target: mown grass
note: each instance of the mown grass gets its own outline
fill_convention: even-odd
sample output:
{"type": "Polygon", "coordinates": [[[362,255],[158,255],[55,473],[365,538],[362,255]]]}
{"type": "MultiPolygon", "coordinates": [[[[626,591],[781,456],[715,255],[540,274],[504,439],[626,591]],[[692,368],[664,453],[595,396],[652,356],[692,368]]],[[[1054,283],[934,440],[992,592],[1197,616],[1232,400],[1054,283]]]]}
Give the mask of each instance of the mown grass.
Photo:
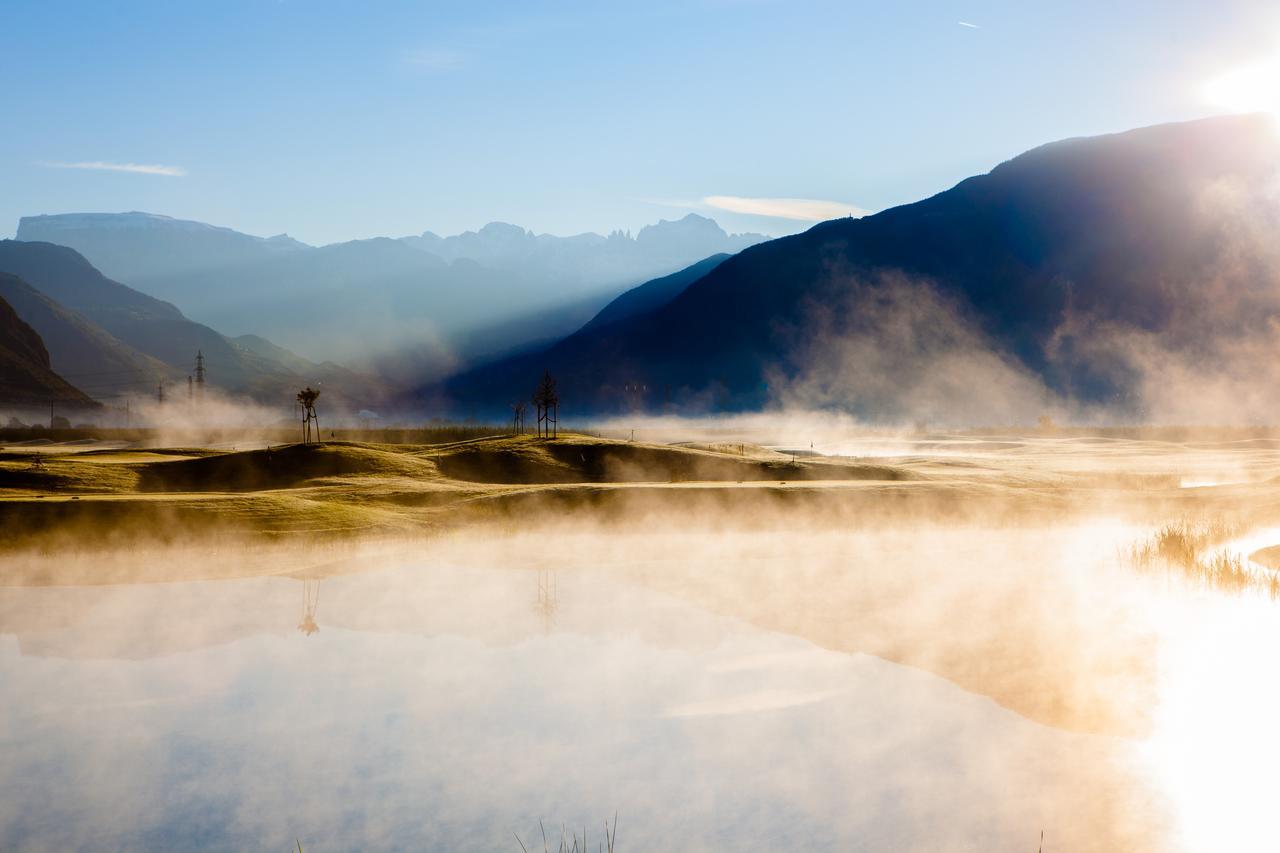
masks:
{"type": "Polygon", "coordinates": [[[125,466],[92,465],[74,454],[62,455],[0,452],[0,488],[11,493],[24,492],[49,494],[66,493],[95,493],[104,494],[133,492],[137,484],[138,475],[132,468],[125,466]]]}

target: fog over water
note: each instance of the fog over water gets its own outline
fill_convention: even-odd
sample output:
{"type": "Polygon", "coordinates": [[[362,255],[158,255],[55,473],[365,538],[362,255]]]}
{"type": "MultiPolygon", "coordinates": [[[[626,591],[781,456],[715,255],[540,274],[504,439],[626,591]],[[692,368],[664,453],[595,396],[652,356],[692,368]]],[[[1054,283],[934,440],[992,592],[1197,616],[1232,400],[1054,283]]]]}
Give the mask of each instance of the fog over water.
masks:
{"type": "MultiPolygon", "coordinates": [[[[1117,570],[1114,550],[1141,531],[1128,525],[1095,521],[1020,529],[997,525],[787,533],[598,534],[564,527],[537,534],[466,537],[290,576],[128,586],[0,589],[0,674],[6,698],[0,718],[6,760],[0,778],[0,845],[6,849],[287,848],[297,836],[307,849],[516,849],[511,833],[540,838],[537,822],[586,824],[595,839],[602,820],[618,812],[622,849],[747,849],[804,842],[824,850],[1033,850],[1044,828],[1049,850],[1207,850],[1200,840],[1201,770],[1225,771],[1240,735],[1221,741],[1220,712],[1247,726],[1258,715],[1200,701],[1194,683],[1206,674],[1201,642],[1226,617],[1246,649],[1272,627],[1238,619],[1271,607],[1246,599],[1205,603],[1117,570]]],[[[1221,700],[1254,701],[1248,682],[1232,682],[1221,700]]]]}
{"type": "MultiPolygon", "coordinates": [[[[419,534],[272,544],[229,536],[184,547],[12,549],[0,558],[0,849],[290,849],[516,850],[566,823],[603,842],[603,821],[619,815],[618,851],[667,849],[1036,850],[1043,829],[1046,850],[1209,852],[1266,846],[1279,692],[1266,675],[1279,638],[1269,549],[1280,541],[1270,510],[1280,454],[1271,440],[1241,437],[1179,442],[1112,435],[852,433],[836,424],[707,423],[681,453],[755,440],[831,465],[866,458],[900,479],[791,482],[619,482],[500,486],[505,494],[620,503],[513,503],[506,512],[419,534]],[[1170,529],[1198,551],[1174,572],[1170,529]],[[1204,566],[1238,567],[1229,591],[1204,566]]],[[[289,493],[318,501],[364,481],[323,479],[289,493]]],[[[649,420],[637,430],[656,439],[679,424],[649,420]]],[[[786,452],[757,451],[798,474],[786,452]]],[[[441,456],[442,470],[469,471],[441,456]]]]}

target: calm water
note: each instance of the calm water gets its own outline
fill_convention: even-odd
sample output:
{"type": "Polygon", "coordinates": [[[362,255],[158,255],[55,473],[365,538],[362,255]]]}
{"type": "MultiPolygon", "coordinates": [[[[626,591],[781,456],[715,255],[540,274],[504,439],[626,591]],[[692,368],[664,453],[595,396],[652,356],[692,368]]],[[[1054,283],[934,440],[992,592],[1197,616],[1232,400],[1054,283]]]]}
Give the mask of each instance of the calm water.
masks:
{"type": "MultiPolygon", "coordinates": [[[[686,594],[660,577],[746,571],[726,559],[627,570],[577,559],[558,570],[509,569],[497,558],[415,559],[314,580],[278,578],[89,588],[0,588],[0,847],[5,850],[290,849],[296,836],[308,851],[369,849],[517,851],[516,832],[532,847],[542,818],[558,842],[561,823],[587,828],[594,849],[603,819],[619,814],[619,851],[805,849],[853,851],[1035,851],[1044,829],[1047,850],[1171,849],[1169,807],[1140,739],[1069,731],[1042,723],[935,673],[822,641],[823,631],[788,631],[779,619],[754,618],[729,595],[686,594]]],[[[814,624],[855,627],[866,615],[837,607],[814,624]]],[[[812,605],[781,601],[785,612],[812,605]]]]}

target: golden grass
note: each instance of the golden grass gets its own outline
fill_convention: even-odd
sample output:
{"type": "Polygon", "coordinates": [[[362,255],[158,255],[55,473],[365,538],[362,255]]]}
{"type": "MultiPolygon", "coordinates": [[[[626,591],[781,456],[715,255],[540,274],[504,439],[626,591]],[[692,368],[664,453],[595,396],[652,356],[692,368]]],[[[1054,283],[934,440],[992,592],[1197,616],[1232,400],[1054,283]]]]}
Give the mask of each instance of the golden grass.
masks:
{"type": "MultiPolygon", "coordinates": [[[[784,462],[697,449],[629,443],[573,434],[551,442],[526,436],[475,437],[439,445],[403,445],[332,442],[309,446],[296,444],[244,451],[189,449],[136,451],[14,452],[0,454],[0,536],[13,543],[48,543],[49,538],[81,544],[127,544],[133,540],[185,541],[230,535],[333,537],[400,534],[544,509],[557,512],[619,503],[607,490],[624,485],[640,488],[619,512],[638,511],[637,504],[652,501],[655,486],[693,485],[698,492],[744,483],[783,487],[784,483],[832,481],[874,482],[918,479],[918,475],[891,467],[827,462],[784,462]]],[[[689,492],[674,503],[704,502],[705,495],[689,492]]]]}
{"type": "MultiPolygon", "coordinates": [[[[714,525],[750,527],[761,522],[852,525],[995,518],[1011,524],[1084,512],[1121,512],[1168,517],[1240,506],[1240,489],[1252,489],[1260,513],[1280,511],[1280,487],[1263,480],[1231,490],[1179,490],[1169,485],[1177,478],[1153,470],[1149,448],[1133,450],[1130,469],[1114,448],[1097,451],[1091,443],[1063,459],[1012,451],[968,457],[947,455],[873,459],[792,456],[743,443],[664,445],[566,433],[553,442],[527,435],[463,436],[444,443],[397,444],[330,441],[317,446],[287,445],[238,452],[204,448],[132,449],[44,448],[38,457],[24,450],[0,453],[0,539],[9,549],[104,546],[222,539],[229,536],[283,540],[417,535],[479,522],[518,529],[537,520],[589,512],[592,522],[651,525],[698,520],[714,525]],[[1112,475],[1099,477],[1097,452],[1106,452],[1112,475]]],[[[1158,537],[1134,561],[1149,563],[1154,555],[1179,565],[1200,565],[1191,556],[1224,531],[1187,528],[1158,537]]],[[[1231,565],[1205,563],[1199,571],[1225,585],[1236,583],[1231,565]]]]}
{"type": "Polygon", "coordinates": [[[1260,565],[1250,565],[1250,560],[1216,548],[1245,532],[1239,522],[1218,518],[1196,521],[1184,520],[1163,525],[1148,538],[1132,545],[1120,556],[1127,565],[1143,573],[1163,572],[1195,587],[1236,594],[1249,592],[1263,594],[1274,600],[1280,597],[1280,573],[1260,565]]]}

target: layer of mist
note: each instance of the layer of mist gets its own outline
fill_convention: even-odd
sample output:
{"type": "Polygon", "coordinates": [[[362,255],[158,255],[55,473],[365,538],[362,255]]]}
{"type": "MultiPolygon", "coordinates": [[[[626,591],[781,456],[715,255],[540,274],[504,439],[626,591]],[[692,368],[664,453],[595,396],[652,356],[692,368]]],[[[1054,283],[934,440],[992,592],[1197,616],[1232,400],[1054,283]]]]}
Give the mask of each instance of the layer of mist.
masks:
{"type": "Polygon", "coordinates": [[[1044,829],[1047,849],[1211,852],[1265,844],[1271,715],[1280,705],[1262,671],[1274,640],[1274,583],[1236,584],[1218,565],[1265,579],[1280,532],[1272,510],[1280,443],[1236,430],[1214,435],[932,434],[909,430],[856,431],[847,416],[645,421],[637,430],[651,443],[666,429],[680,446],[568,436],[553,442],[500,437],[400,450],[344,444],[266,452],[95,450],[76,468],[74,448],[47,449],[44,470],[6,467],[31,492],[41,477],[137,478],[137,486],[94,497],[76,485],[3,503],[103,510],[101,545],[69,524],[0,556],[0,725],[9,758],[0,774],[0,845],[7,849],[260,847],[492,849],[535,836],[539,819],[593,824],[618,812],[621,849],[725,849],[794,842],[841,849],[1031,849],[1044,829]],[[707,479],[655,478],[677,461],[707,479]],[[355,523],[376,516],[398,521],[375,534],[355,523]]]}

